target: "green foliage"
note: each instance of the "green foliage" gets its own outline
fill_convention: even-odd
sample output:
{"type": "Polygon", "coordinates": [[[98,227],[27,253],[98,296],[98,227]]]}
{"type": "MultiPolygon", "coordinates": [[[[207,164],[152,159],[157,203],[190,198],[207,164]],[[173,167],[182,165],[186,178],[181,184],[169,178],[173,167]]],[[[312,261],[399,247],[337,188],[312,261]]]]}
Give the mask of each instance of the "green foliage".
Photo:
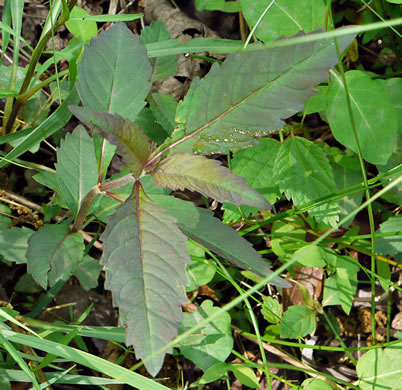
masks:
{"type": "Polygon", "coordinates": [[[306,336],[314,331],[316,327],[316,314],[315,310],[306,306],[302,305],[295,305],[290,307],[283,315],[280,325],[280,338],[286,338],[295,339],[306,336]]]}

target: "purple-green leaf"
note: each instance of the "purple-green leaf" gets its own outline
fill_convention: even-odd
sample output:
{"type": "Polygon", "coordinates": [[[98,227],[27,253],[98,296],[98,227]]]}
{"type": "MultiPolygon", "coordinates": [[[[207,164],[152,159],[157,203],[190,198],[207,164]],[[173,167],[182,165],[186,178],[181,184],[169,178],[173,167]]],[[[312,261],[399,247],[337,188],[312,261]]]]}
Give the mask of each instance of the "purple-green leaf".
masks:
{"type": "Polygon", "coordinates": [[[90,109],[76,106],[70,106],[71,112],[83,122],[90,126],[93,125],[98,133],[107,139],[111,144],[116,145],[125,162],[136,177],[139,177],[151,151],[151,145],[148,138],[137,124],[116,114],[113,115],[105,112],[95,112],[90,109]]]}
{"type": "MultiPolygon", "coordinates": [[[[148,198],[137,181],[133,193],[123,205],[119,207],[111,218],[102,237],[105,247],[102,263],[105,265],[106,275],[105,287],[113,292],[113,304],[120,309],[120,323],[126,327],[126,344],[134,346],[136,357],[142,359],[150,356],[174,338],[178,331],[178,323],[182,318],[181,304],[187,301],[184,285],[188,283],[184,266],[191,261],[186,249],[187,238],[176,225],[176,219],[168,214],[164,209],[148,198]]],[[[157,355],[151,360],[144,363],[147,369],[153,376],[158,373],[163,363],[164,355],[157,355]]]]}
{"type": "Polygon", "coordinates": [[[189,153],[179,153],[169,155],[166,159],[159,163],[152,175],[156,184],[163,187],[167,187],[176,190],[188,189],[192,191],[196,191],[207,197],[213,198],[222,203],[228,201],[237,206],[243,205],[247,205],[262,209],[269,209],[270,205],[264,197],[246,184],[245,179],[232,173],[231,170],[221,165],[219,161],[210,159],[199,155],[193,155],[189,153]]]}
{"type": "Polygon", "coordinates": [[[54,225],[48,224],[33,234],[28,241],[28,248],[26,254],[28,266],[28,271],[39,285],[46,289],[48,285],[52,287],[60,280],[68,280],[71,275],[76,271],[77,267],[81,260],[85,249],[81,233],[70,233],[69,225],[59,224],[54,225]]]}

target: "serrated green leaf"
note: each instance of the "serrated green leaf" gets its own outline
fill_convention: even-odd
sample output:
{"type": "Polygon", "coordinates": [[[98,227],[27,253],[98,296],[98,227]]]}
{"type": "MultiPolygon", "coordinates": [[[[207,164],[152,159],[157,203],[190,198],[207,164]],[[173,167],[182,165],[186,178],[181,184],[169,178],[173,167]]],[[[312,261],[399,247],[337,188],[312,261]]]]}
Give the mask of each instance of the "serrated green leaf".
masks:
{"type": "Polygon", "coordinates": [[[28,249],[26,253],[28,267],[28,271],[39,285],[46,289],[48,285],[52,287],[60,280],[68,280],[70,276],[74,273],[83,255],[84,249],[83,236],[79,233],[70,233],[69,226],[61,224],[55,225],[48,224],[33,234],[28,241],[28,249]]]}
{"type": "Polygon", "coordinates": [[[102,268],[97,260],[88,255],[85,255],[78,264],[74,274],[78,279],[82,287],[87,291],[98,286],[98,279],[102,268]]]}
{"type": "Polygon", "coordinates": [[[154,93],[150,95],[149,100],[151,110],[157,120],[163,127],[170,136],[176,126],[175,117],[178,104],[173,96],[165,94],[159,93],[154,93]]]}
{"type": "MultiPolygon", "coordinates": [[[[222,224],[218,219],[213,217],[213,213],[209,210],[195,207],[193,203],[184,201],[170,196],[153,195],[150,197],[163,207],[178,220],[178,224],[181,230],[188,236],[205,247],[234,264],[240,267],[251,271],[263,277],[272,273],[269,263],[265,262],[251,244],[230,227],[222,224]]],[[[276,277],[269,283],[282,287],[292,287],[289,283],[281,278],[276,277]]]]}
{"type": "MultiPolygon", "coordinates": [[[[172,55],[170,56],[165,56],[153,58],[150,59],[153,69],[151,81],[155,81],[161,79],[166,78],[175,74],[177,69],[178,64],[176,55],[172,55]]],[[[151,25],[146,27],[142,29],[140,37],[141,40],[144,45],[157,42],[165,41],[171,39],[170,33],[166,29],[165,24],[161,21],[155,21],[151,23],[151,25]]]]}
{"type": "MultiPolygon", "coordinates": [[[[255,137],[261,137],[281,128],[286,124],[283,120],[303,109],[302,102],[314,94],[313,87],[328,78],[328,70],[338,61],[333,39],[299,44],[298,45],[229,55],[223,65],[214,64],[205,78],[200,81],[195,79],[184,101],[179,105],[176,116],[176,122],[183,124],[186,134],[196,133],[191,138],[183,143],[182,149],[187,142],[194,151],[224,153],[235,147],[239,136],[243,137],[241,148],[255,144],[255,137]],[[207,143],[212,143],[212,150],[208,149],[207,143]]],[[[339,44],[342,51],[352,41],[353,36],[341,37],[339,44]]]]}
{"type": "Polygon", "coordinates": [[[361,390],[394,390],[402,388],[402,361],[400,358],[401,352],[400,347],[396,346],[395,348],[392,347],[383,349],[377,348],[369,351],[362,356],[359,360],[356,367],[357,373],[359,380],[358,384],[361,390]]]}
{"type": "Polygon", "coordinates": [[[95,126],[95,130],[101,135],[107,139],[111,144],[116,145],[124,160],[127,165],[136,177],[139,177],[151,151],[151,145],[140,127],[128,119],[125,119],[117,114],[113,115],[105,112],[96,112],[86,108],[71,105],[70,109],[76,117],[86,124],[95,126]]]}
{"type": "Polygon", "coordinates": [[[84,105],[95,111],[104,111],[114,114],[118,114],[125,118],[133,120],[145,105],[145,99],[151,87],[149,80],[153,71],[145,48],[138,36],[134,35],[123,23],[115,23],[110,30],[101,33],[91,41],[90,45],[86,47],[81,61],[78,66],[79,79],[76,84],[79,95],[84,105]]]}
{"type": "MultiPolygon", "coordinates": [[[[207,336],[198,344],[182,346],[180,348],[181,353],[187,358],[191,360],[204,371],[215,364],[224,361],[230,354],[233,347],[233,340],[231,328],[231,318],[228,313],[224,313],[204,327],[199,330],[200,333],[207,336]]],[[[220,309],[221,308],[213,306],[212,300],[205,300],[198,309],[198,310],[192,313],[184,313],[184,318],[180,325],[180,333],[182,333],[220,309]]]]}
{"type": "Polygon", "coordinates": [[[80,125],[71,133],[68,133],[57,151],[56,177],[60,193],[75,217],[76,216],[87,194],[96,184],[98,180],[97,165],[93,142],[84,127],[80,125]]]}
{"type": "Polygon", "coordinates": [[[94,21],[89,21],[79,20],[80,19],[88,17],[90,15],[85,10],[77,6],[74,6],[70,13],[69,19],[65,23],[68,30],[77,38],[86,43],[88,43],[91,39],[97,35],[97,23],[94,21]],[[75,18],[79,19],[77,20],[71,20],[75,18]]]}
{"type": "MultiPolygon", "coordinates": [[[[361,71],[350,71],[345,74],[352,111],[362,155],[365,160],[374,164],[386,164],[392,153],[395,138],[398,127],[398,114],[385,87],[371,79],[369,75],[361,71]]],[[[356,153],[358,152],[353,130],[349,116],[344,84],[340,76],[336,75],[327,92],[326,99],[327,115],[332,132],[337,141],[346,146],[356,153]]]]}
{"type": "Polygon", "coordinates": [[[266,321],[271,322],[269,323],[275,324],[279,322],[282,316],[282,306],[278,301],[278,300],[271,297],[268,297],[264,296],[263,299],[263,303],[261,313],[266,321]]]}
{"type": "MultiPolygon", "coordinates": [[[[299,206],[322,197],[336,192],[336,187],[331,166],[323,150],[316,144],[303,138],[297,137],[288,138],[281,147],[277,155],[274,166],[275,180],[279,185],[280,191],[285,193],[286,197],[293,200],[295,206],[299,206]]],[[[330,202],[309,211],[310,215],[315,216],[318,220],[333,224],[338,220],[338,207],[336,203],[330,202]]]]}
{"type": "MultiPolygon", "coordinates": [[[[270,42],[282,36],[289,37],[301,31],[310,32],[325,27],[326,7],[323,0],[310,0],[306,2],[303,0],[277,0],[261,20],[255,32],[256,36],[261,40],[265,42],[270,42]]],[[[262,14],[269,3],[263,0],[240,0],[241,7],[245,18],[250,25],[254,26],[262,14]]]]}
{"type": "Polygon", "coordinates": [[[275,158],[280,146],[280,142],[270,138],[263,138],[259,140],[260,144],[252,148],[241,150],[235,153],[232,160],[232,170],[234,174],[244,177],[247,184],[263,195],[272,205],[280,196],[278,185],[273,180],[273,171],[275,158]]]}
{"type": "Polygon", "coordinates": [[[246,184],[244,178],[234,175],[228,168],[221,166],[220,161],[209,159],[203,156],[199,156],[186,153],[170,154],[167,158],[157,165],[156,169],[152,173],[155,183],[160,186],[170,188],[174,190],[180,189],[188,189],[192,191],[196,191],[207,197],[211,197],[222,203],[228,201],[238,206],[243,205],[248,205],[262,209],[270,209],[270,205],[265,198],[246,184]]]}
{"type": "Polygon", "coordinates": [[[29,228],[23,227],[21,228],[13,227],[11,229],[7,229],[0,232],[0,253],[4,258],[5,260],[19,264],[23,264],[27,262],[25,254],[28,247],[28,240],[30,236],[35,232],[29,228]]]}
{"type": "Polygon", "coordinates": [[[302,305],[295,305],[288,308],[288,309],[284,314],[281,321],[280,326],[280,338],[286,338],[295,339],[306,336],[314,331],[316,327],[316,314],[314,310],[306,306],[302,305]]]}
{"type": "MultiPolygon", "coordinates": [[[[168,214],[164,209],[149,199],[138,182],[133,193],[125,203],[119,207],[111,218],[101,238],[105,246],[102,263],[105,267],[106,275],[105,288],[112,291],[114,305],[119,307],[121,324],[126,326],[126,344],[134,346],[136,357],[140,359],[146,358],[171,341],[177,334],[177,324],[182,318],[181,304],[187,301],[184,286],[187,282],[185,266],[190,260],[185,246],[187,238],[176,225],[176,219],[168,214]]],[[[158,373],[163,363],[164,355],[159,355],[145,363],[147,370],[154,376],[158,373]]]]}

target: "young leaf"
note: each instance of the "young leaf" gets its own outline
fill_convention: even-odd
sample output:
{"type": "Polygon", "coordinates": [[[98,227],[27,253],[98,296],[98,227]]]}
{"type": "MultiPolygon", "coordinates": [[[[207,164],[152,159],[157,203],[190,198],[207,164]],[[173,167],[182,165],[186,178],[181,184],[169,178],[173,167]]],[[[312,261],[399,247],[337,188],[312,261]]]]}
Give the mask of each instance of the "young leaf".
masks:
{"type": "MultiPolygon", "coordinates": [[[[295,206],[298,206],[337,191],[332,172],[332,169],[325,154],[319,146],[312,142],[300,137],[293,137],[286,140],[278,152],[274,166],[275,181],[279,184],[280,191],[284,192],[288,199],[292,198],[295,206]]],[[[337,204],[330,202],[316,208],[310,211],[310,215],[314,215],[318,220],[332,224],[336,222],[338,218],[338,208],[337,204]]]]}
{"type": "MultiPolygon", "coordinates": [[[[165,210],[149,199],[137,181],[132,195],[112,216],[102,237],[105,247],[102,262],[105,266],[106,274],[105,288],[112,291],[114,305],[119,307],[121,324],[127,327],[126,334],[126,343],[134,346],[137,359],[143,359],[151,355],[174,338],[177,334],[177,324],[182,318],[181,304],[187,301],[184,286],[187,282],[185,265],[191,261],[186,250],[187,238],[176,225],[176,219],[168,214],[165,210]]],[[[147,370],[154,376],[158,373],[163,363],[164,355],[159,355],[145,363],[147,370]]]]}
{"type": "MultiPolygon", "coordinates": [[[[149,59],[153,67],[152,77],[151,80],[154,81],[174,75],[177,69],[178,64],[176,55],[172,55],[168,56],[163,56],[149,59]]],[[[166,41],[171,39],[170,33],[166,31],[166,27],[162,21],[153,21],[150,26],[146,26],[142,31],[140,37],[141,40],[144,45],[156,42],[166,41]]]]}
{"type": "MultiPolygon", "coordinates": [[[[230,325],[231,321],[229,313],[225,313],[198,331],[206,336],[200,343],[182,346],[180,348],[181,353],[187,358],[191,360],[204,371],[218,362],[224,362],[231,352],[233,345],[233,339],[230,325]]],[[[180,333],[182,333],[220,309],[213,306],[212,300],[205,300],[198,309],[198,310],[192,313],[184,313],[184,318],[180,326],[180,333]]]]}
{"type": "MultiPolygon", "coordinates": [[[[232,263],[240,267],[251,271],[263,277],[265,277],[272,272],[270,265],[262,259],[258,253],[247,240],[239,236],[237,232],[228,226],[222,224],[218,219],[213,217],[213,213],[209,210],[195,207],[193,203],[184,201],[173,197],[160,195],[152,195],[152,199],[165,209],[178,220],[178,224],[180,228],[186,235],[232,263]]],[[[276,276],[270,283],[282,287],[292,287],[288,282],[276,276]]]]}
{"type": "Polygon", "coordinates": [[[135,121],[142,129],[147,136],[151,139],[157,144],[159,145],[163,143],[169,135],[165,130],[158,122],[153,113],[149,107],[145,107],[138,115],[135,121]]]}
{"type": "Polygon", "coordinates": [[[98,180],[97,165],[93,142],[86,130],[83,126],[79,125],[72,133],[68,133],[57,152],[56,176],[59,190],[63,198],[75,217],[76,216],[85,197],[98,180]]]}
{"type": "MultiPolygon", "coordinates": [[[[328,78],[328,71],[338,60],[333,39],[328,39],[285,47],[229,55],[223,65],[214,64],[206,77],[193,83],[185,99],[178,107],[176,121],[182,124],[186,134],[196,133],[187,141],[193,149],[203,149],[204,153],[208,152],[209,144],[212,144],[212,152],[226,153],[227,151],[237,147],[236,143],[239,136],[243,137],[241,147],[249,146],[256,143],[254,137],[263,136],[281,128],[285,125],[284,120],[302,109],[302,102],[314,94],[313,87],[328,78]]],[[[340,51],[346,48],[353,39],[352,35],[339,38],[340,51]]]]}
{"type": "Polygon", "coordinates": [[[295,305],[290,307],[284,314],[280,324],[280,338],[286,338],[295,339],[306,336],[314,331],[316,327],[316,321],[315,310],[306,306],[302,305],[295,305]]]}
{"type": "Polygon", "coordinates": [[[282,315],[282,307],[278,300],[273,298],[269,296],[268,297],[264,296],[263,299],[263,303],[261,313],[266,321],[270,322],[270,323],[274,324],[278,323],[281,319],[282,315]]]}
{"type": "MultiPolygon", "coordinates": [[[[89,43],[90,40],[97,35],[97,24],[95,21],[73,20],[67,20],[65,24],[68,30],[77,38],[86,43],[89,43]]],[[[77,6],[74,6],[70,13],[69,19],[77,18],[78,19],[87,17],[90,15],[85,10],[77,6]]]]}
{"type": "Polygon", "coordinates": [[[101,33],[91,41],[90,45],[86,47],[81,61],[78,66],[79,78],[76,84],[78,92],[83,104],[95,111],[105,111],[113,114],[117,113],[123,117],[133,120],[145,105],[145,99],[151,87],[149,80],[152,73],[152,68],[148,58],[145,46],[141,43],[140,39],[129,30],[124,23],[115,23],[110,30],[101,33]]]}
{"type": "Polygon", "coordinates": [[[95,112],[87,108],[75,106],[71,106],[70,109],[75,116],[88,125],[94,125],[97,132],[108,140],[112,144],[117,146],[126,163],[135,176],[139,177],[146,162],[151,150],[151,146],[147,138],[140,127],[128,119],[125,119],[117,114],[113,115],[105,112],[95,112]]]}
{"type": "Polygon", "coordinates": [[[176,190],[188,189],[192,191],[197,191],[207,197],[211,197],[222,203],[228,201],[238,206],[243,205],[248,205],[262,209],[270,209],[270,205],[265,198],[246,184],[244,178],[233,174],[228,168],[221,166],[220,161],[209,159],[203,156],[199,156],[188,153],[178,153],[169,155],[165,160],[158,164],[152,175],[156,184],[163,187],[167,187],[176,190]]]}
{"type": "MultiPolygon", "coordinates": [[[[303,0],[277,0],[261,20],[255,32],[256,36],[261,40],[265,42],[270,42],[282,36],[290,37],[302,30],[305,32],[310,32],[324,27],[326,11],[326,6],[322,0],[310,0],[306,2],[303,0]]],[[[240,2],[245,18],[250,25],[254,26],[264,11],[268,4],[265,0],[241,0],[240,2]]]]}
{"type": "Polygon", "coordinates": [[[324,258],[323,260],[324,254],[322,248],[313,244],[309,244],[302,247],[297,250],[293,255],[298,256],[298,262],[305,266],[323,268],[326,264],[324,258]]]}
{"type": "Polygon", "coordinates": [[[78,233],[71,234],[68,226],[61,224],[54,225],[48,224],[33,234],[28,241],[28,248],[26,254],[28,266],[28,271],[39,285],[45,289],[49,286],[52,287],[60,280],[68,280],[70,276],[74,273],[81,260],[85,248],[82,235],[78,233]]]}
{"type": "Polygon", "coordinates": [[[28,247],[28,240],[30,236],[34,233],[34,231],[25,227],[20,228],[12,227],[11,229],[7,229],[0,232],[0,253],[4,258],[5,260],[19,264],[23,264],[27,262],[25,255],[26,251],[28,247]]]}
{"type": "MultiPolygon", "coordinates": [[[[363,159],[374,164],[386,164],[392,153],[395,138],[398,127],[398,114],[385,87],[381,84],[371,79],[369,75],[361,71],[350,71],[345,74],[352,111],[363,159]]],[[[326,97],[327,115],[331,129],[336,140],[349,148],[356,153],[358,152],[351,122],[349,117],[344,85],[341,77],[337,74],[328,91],[326,97]]]]}
{"type": "Polygon", "coordinates": [[[98,279],[102,268],[97,260],[86,254],[80,261],[74,274],[80,282],[81,286],[87,291],[98,286],[98,279]]]}

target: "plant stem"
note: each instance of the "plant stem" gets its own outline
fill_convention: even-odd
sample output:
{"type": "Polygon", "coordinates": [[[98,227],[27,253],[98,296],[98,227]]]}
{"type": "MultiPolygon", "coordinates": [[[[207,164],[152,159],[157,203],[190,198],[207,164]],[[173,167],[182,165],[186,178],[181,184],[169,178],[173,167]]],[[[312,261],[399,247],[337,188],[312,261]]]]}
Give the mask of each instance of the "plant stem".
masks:
{"type": "Polygon", "coordinates": [[[91,206],[93,201],[97,194],[101,193],[101,192],[98,185],[95,185],[90,191],[87,195],[82,203],[72,228],[72,232],[79,232],[81,229],[84,223],[86,217],[91,206]]]}

